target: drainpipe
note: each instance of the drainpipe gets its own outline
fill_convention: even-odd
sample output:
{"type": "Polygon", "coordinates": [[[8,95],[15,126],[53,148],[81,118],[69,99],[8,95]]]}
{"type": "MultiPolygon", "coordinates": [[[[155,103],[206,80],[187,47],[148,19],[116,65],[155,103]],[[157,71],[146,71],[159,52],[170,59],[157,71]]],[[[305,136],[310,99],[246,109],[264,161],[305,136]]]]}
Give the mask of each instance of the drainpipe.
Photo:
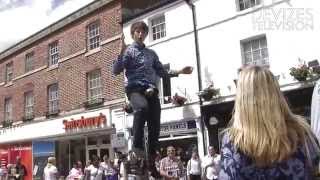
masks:
{"type": "MultiPolygon", "coordinates": [[[[200,57],[199,42],[198,38],[197,21],[196,12],[196,8],[192,1],[193,0],[184,0],[190,8],[192,12],[193,24],[193,28],[195,44],[196,61],[197,67],[198,84],[198,88],[199,94],[202,90],[201,65],[200,57]]],[[[205,126],[204,124],[204,121],[201,110],[201,105],[202,107],[203,102],[200,96],[199,95],[200,113],[200,122],[202,130],[203,148],[204,155],[206,152],[205,144],[204,131],[203,131],[205,126]]]]}

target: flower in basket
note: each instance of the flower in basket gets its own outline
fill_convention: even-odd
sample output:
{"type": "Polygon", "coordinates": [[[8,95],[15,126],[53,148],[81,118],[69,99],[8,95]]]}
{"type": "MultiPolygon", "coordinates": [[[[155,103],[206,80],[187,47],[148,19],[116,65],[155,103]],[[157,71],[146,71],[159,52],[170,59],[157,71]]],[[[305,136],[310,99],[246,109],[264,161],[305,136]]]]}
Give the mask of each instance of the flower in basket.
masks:
{"type": "Polygon", "coordinates": [[[183,105],[187,100],[185,97],[181,96],[179,96],[176,92],[172,99],[172,103],[179,106],[183,105]]]}
{"type": "Polygon", "coordinates": [[[131,104],[126,102],[123,107],[123,109],[126,113],[131,114],[129,113],[133,113],[133,109],[131,105],[131,104]]]}
{"type": "Polygon", "coordinates": [[[309,67],[304,63],[305,64],[301,64],[297,66],[299,67],[292,67],[288,70],[290,70],[290,75],[294,77],[296,80],[301,81],[305,81],[307,78],[311,76],[311,72],[309,67]]]}
{"type": "Polygon", "coordinates": [[[212,99],[213,97],[221,95],[220,94],[220,89],[216,88],[215,89],[213,84],[210,85],[206,88],[202,90],[199,94],[199,96],[205,100],[206,101],[208,101],[212,99]]]}

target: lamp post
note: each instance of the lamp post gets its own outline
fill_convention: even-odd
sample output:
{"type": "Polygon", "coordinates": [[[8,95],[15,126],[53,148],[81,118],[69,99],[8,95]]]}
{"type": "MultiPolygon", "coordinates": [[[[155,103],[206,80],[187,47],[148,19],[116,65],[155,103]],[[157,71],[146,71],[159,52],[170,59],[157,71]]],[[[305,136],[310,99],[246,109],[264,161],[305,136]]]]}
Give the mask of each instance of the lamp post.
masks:
{"type": "MultiPolygon", "coordinates": [[[[199,44],[198,36],[197,23],[196,12],[196,8],[192,1],[193,0],[184,0],[188,5],[190,8],[192,12],[193,24],[193,28],[195,44],[196,62],[197,68],[198,84],[198,88],[199,94],[202,90],[202,88],[201,67],[200,55],[199,44]]],[[[201,109],[201,107],[203,103],[202,99],[199,95],[200,113],[200,121],[201,129],[203,130],[205,125],[204,124],[201,109]]],[[[205,142],[204,134],[202,130],[203,148],[203,152],[206,153],[205,142]]]]}
{"type": "MultiPolygon", "coordinates": [[[[193,28],[195,44],[195,48],[196,58],[197,65],[198,83],[198,88],[199,92],[202,91],[202,86],[201,69],[200,54],[199,45],[198,34],[197,25],[196,10],[195,6],[192,2],[192,0],[185,0],[185,1],[191,9],[192,13],[193,23],[193,28]]],[[[200,107],[203,103],[202,100],[199,96],[200,107]]]]}

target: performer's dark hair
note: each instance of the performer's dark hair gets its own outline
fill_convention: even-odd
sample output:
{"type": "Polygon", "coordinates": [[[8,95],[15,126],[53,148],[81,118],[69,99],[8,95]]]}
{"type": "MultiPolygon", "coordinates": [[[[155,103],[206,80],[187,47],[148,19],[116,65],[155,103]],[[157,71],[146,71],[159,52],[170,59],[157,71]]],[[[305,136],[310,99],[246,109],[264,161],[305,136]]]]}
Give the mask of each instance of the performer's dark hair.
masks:
{"type": "Polygon", "coordinates": [[[146,33],[147,35],[148,33],[148,29],[149,31],[148,27],[145,22],[141,21],[140,21],[133,23],[131,26],[131,27],[130,31],[132,36],[133,36],[135,30],[138,29],[143,29],[146,33]]]}

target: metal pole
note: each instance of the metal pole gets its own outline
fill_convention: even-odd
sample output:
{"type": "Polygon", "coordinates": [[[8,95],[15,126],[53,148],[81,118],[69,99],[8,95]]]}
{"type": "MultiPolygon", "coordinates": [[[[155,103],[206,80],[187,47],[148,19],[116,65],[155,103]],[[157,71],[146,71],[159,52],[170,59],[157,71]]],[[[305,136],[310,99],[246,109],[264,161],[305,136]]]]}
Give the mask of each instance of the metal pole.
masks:
{"type": "MultiPolygon", "coordinates": [[[[196,58],[197,65],[198,83],[198,88],[199,92],[202,91],[202,87],[201,68],[200,54],[199,45],[198,35],[197,24],[196,11],[195,6],[191,1],[193,0],[185,0],[185,1],[189,6],[191,8],[193,20],[193,28],[195,44],[196,58]]],[[[199,96],[200,107],[203,103],[202,100],[199,96]]]]}
{"type": "MultiPolygon", "coordinates": [[[[189,6],[191,8],[193,21],[193,28],[195,44],[196,58],[197,66],[198,82],[198,86],[199,94],[202,90],[201,66],[200,55],[199,45],[198,34],[197,25],[196,10],[195,6],[192,2],[192,0],[184,0],[189,6]]],[[[201,107],[203,103],[202,99],[199,95],[200,113],[200,122],[202,130],[204,129],[204,124],[201,109],[201,107]]],[[[205,154],[206,152],[205,144],[204,140],[205,140],[203,130],[202,134],[203,144],[203,150],[205,154]]]]}

